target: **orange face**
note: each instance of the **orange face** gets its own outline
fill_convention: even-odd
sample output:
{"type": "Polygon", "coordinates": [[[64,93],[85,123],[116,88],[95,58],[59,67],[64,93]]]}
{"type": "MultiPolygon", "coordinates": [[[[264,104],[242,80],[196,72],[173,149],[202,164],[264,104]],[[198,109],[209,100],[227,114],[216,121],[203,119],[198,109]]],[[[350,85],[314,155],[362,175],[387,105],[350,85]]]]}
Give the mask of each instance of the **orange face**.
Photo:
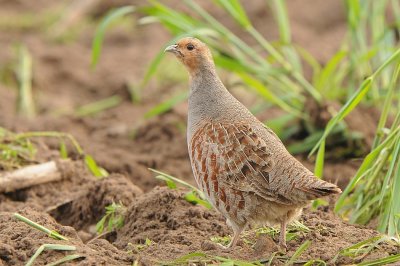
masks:
{"type": "Polygon", "coordinates": [[[207,46],[199,40],[195,38],[190,37],[186,37],[178,41],[176,44],[168,46],[164,51],[174,53],[177,58],[187,67],[190,73],[195,73],[198,69],[211,63],[213,63],[212,55],[207,46]]]}

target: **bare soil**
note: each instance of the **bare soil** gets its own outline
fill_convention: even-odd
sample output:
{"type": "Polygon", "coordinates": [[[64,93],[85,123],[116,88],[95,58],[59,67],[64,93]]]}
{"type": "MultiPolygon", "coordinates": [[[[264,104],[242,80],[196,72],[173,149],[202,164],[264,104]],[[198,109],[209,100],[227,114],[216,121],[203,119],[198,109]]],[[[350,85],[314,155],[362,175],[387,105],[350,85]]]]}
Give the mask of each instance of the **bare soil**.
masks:
{"type": "MultiPolygon", "coordinates": [[[[32,119],[19,117],[16,113],[16,90],[12,81],[6,84],[0,84],[0,126],[17,132],[34,131],[59,131],[71,133],[88,153],[112,175],[99,181],[89,173],[80,157],[70,148],[72,162],[63,168],[63,180],[7,193],[0,193],[0,265],[23,265],[41,245],[53,243],[74,245],[83,257],[70,265],[131,265],[136,260],[145,265],[155,265],[162,261],[172,260],[189,252],[200,251],[208,254],[249,260],[266,259],[278,250],[274,241],[268,236],[255,236],[254,231],[249,231],[240,242],[238,247],[230,251],[223,250],[210,240],[211,236],[228,236],[231,232],[218,212],[188,203],[183,197],[185,191],[167,189],[147,168],[155,168],[194,184],[187,154],[185,127],[187,107],[186,103],[179,104],[172,110],[158,117],[144,120],[144,113],[186,84],[154,79],[143,91],[140,104],[131,104],[127,84],[137,85],[143,76],[148,63],[169,40],[170,35],[157,25],[114,27],[107,34],[99,64],[93,72],[90,67],[91,41],[94,33],[95,23],[79,28],[74,38],[61,42],[52,41],[45,32],[34,27],[5,27],[0,24],[0,73],[9,73],[16,57],[11,45],[17,42],[25,44],[33,57],[33,83],[38,115],[32,119]],[[93,227],[105,213],[104,208],[114,202],[121,203],[127,207],[124,227],[99,239],[90,240],[97,236],[93,227]],[[73,114],[77,107],[112,96],[119,95],[123,101],[117,106],[92,116],[78,117],[73,114]],[[68,237],[69,241],[56,240],[14,218],[15,211],[36,222],[68,237]],[[147,238],[153,242],[147,247],[139,249],[137,244],[144,244],[147,238]]],[[[288,242],[288,252],[273,261],[274,266],[282,264],[284,258],[290,257],[303,242],[310,239],[312,245],[301,255],[300,260],[322,259],[336,265],[349,264],[398,253],[399,249],[388,244],[381,244],[365,257],[350,258],[341,256],[333,260],[340,250],[365,239],[378,235],[376,231],[344,222],[333,214],[331,206],[315,210],[307,209],[300,220],[311,229],[288,242]]],[[[339,47],[346,30],[346,25],[342,2],[333,0],[317,0],[311,4],[301,0],[292,0],[288,2],[294,41],[310,51],[323,64],[339,47]]],[[[17,16],[23,14],[35,14],[39,17],[49,11],[64,5],[66,1],[0,1],[0,16],[17,16]]],[[[344,188],[361,163],[358,158],[335,159],[326,161],[325,177],[344,188]]],[[[255,24],[267,38],[275,39],[278,35],[272,12],[261,8],[265,1],[244,1],[246,8],[255,24]]],[[[350,119],[352,127],[365,134],[364,145],[369,146],[378,116],[373,110],[356,111],[350,119]]],[[[36,161],[41,162],[58,158],[59,141],[47,138],[34,141],[40,147],[36,161]]],[[[45,265],[71,253],[46,250],[37,260],[36,265],[45,265]]],[[[126,1],[115,1],[119,3],[100,2],[85,18],[96,19],[114,5],[122,5],[126,1]]],[[[218,11],[213,11],[225,23],[235,30],[235,23],[218,11]]],[[[298,156],[300,160],[312,170],[313,164],[304,156],[298,156]]],[[[273,117],[272,113],[260,113],[263,120],[273,117]]],[[[134,1],[134,5],[143,5],[144,1],[134,1]]],[[[171,1],[178,8],[180,1],[171,1]]]]}

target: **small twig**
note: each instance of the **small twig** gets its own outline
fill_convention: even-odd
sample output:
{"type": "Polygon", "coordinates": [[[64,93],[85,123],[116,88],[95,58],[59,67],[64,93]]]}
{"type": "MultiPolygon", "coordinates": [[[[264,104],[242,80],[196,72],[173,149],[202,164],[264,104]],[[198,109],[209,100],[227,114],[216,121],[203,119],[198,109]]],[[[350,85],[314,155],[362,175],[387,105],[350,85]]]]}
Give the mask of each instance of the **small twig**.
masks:
{"type": "Polygon", "coordinates": [[[41,164],[29,166],[13,171],[0,175],[0,192],[9,192],[41,184],[51,182],[58,181],[62,179],[62,174],[59,170],[55,161],[52,161],[41,164]]]}

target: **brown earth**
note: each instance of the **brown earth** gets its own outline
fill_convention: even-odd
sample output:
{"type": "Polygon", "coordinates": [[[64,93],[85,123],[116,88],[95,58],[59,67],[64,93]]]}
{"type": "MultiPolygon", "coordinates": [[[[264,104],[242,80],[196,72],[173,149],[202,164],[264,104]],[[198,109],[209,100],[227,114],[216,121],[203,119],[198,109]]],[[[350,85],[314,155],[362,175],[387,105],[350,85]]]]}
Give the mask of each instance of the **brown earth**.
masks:
{"type": "MultiPolygon", "coordinates": [[[[80,239],[74,228],[67,226],[62,226],[46,213],[36,211],[27,207],[19,210],[20,214],[40,224],[58,232],[69,239],[67,240],[56,240],[37,230],[17,220],[11,213],[5,212],[0,213],[0,234],[1,238],[0,247],[0,257],[2,264],[9,265],[24,265],[35,252],[41,244],[58,244],[76,246],[76,253],[83,255],[82,259],[75,261],[81,265],[130,265],[132,259],[126,252],[119,250],[107,241],[102,239],[98,239],[86,244],[80,239]]],[[[71,252],[46,251],[35,260],[35,265],[45,265],[60,259],[66,255],[73,253],[71,252]]]]}
{"type": "MultiPolygon", "coordinates": [[[[138,85],[145,72],[145,66],[171,37],[158,25],[141,26],[132,21],[128,26],[114,27],[107,34],[99,64],[95,70],[90,69],[90,50],[95,24],[86,22],[85,26],[72,25],[77,34],[69,39],[55,41],[49,37],[49,29],[39,20],[45,13],[66,6],[66,1],[1,1],[0,17],[9,18],[34,14],[34,23],[17,26],[0,21],[0,73],[8,82],[0,83],[0,126],[17,132],[34,131],[59,131],[71,133],[83,147],[86,153],[91,154],[102,167],[112,174],[105,179],[98,180],[91,176],[78,155],[70,146],[70,154],[74,161],[63,168],[64,180],[0,195],[0,265],[21,265],[29,259],[40,245],[54,243],[77,246],[77,252],[47,251],[40,255],[35,265],[43,265],[61,258],[67,254],[80,254],[86,256],[73,262],[80,265],[131,265],[135,259],[146,265],[153,265],[160,261],[173,259],[190,252],[202,250],[208,254],[244,259],[266,259],[277,250],[275,243],[267,236],[255,237],[254,231],[247,232],[239,246],[232,251],[221,250],[209,238],[231,234],[222,217],[214,211],[190,204],[183,199],[183,191],[156,186],[161,184],[147,168],[154,168],[178,177],[194,184],[186,148],[185,127],[187,105],[183,102],[164,115],[144,120],[144,114],[155,105],[186,87],[186,76],[167,76],[169,65],[161,65],[165,79],[153,79],[142,92],[140,103],[131,104],[128,85],[138,85]],[[33,84],[38,116],[32,119],[17,117],[15,83],[12,71],[15,54],[11,46],[15,43],[24,43],[33,57],[33,84]],[[125,225],[115,233],[106,235],[104,239],[89,240],[95,237],[93,226],[104,214],[104,207],[113,202],[120,202],[127,207],[125,225]],[[74,114],[78,107],[116,94],[123,100],[119,105],[95,115],[79,117],[74,114]],[[69,241],[56,240],[14,218],[12,212],[17,212],[68,237],[69,241]],[[139,249],[137,245],[145,243],[146,237],[153,242],[147,247],[139,249]]],[[[284,259],[291,256],[304,241],[311,240],[311,246],[299,257],[302,261],[319,258],[340,265],[381,257],[400,251],[390,244],[381,244],[366,258],[339,257],[336,262],[332,261],[339,250],[376,235],[375,231],[343,222],[332,213],[331,208],[321,208],[316,211],[307,210],[301,221],[311,229],[288,243],[288,252],[273,262],[277,265],[282,264],[284,259]]],[[[323,64],[338,48],[346,30],[342,1],[317,0],[311,4],[298,0],[290,0],[288,4],[294,41],[310,51],[323,64]]],[[[272,12],[263,8],[264,1],[243,1],[256,26],[267,38],[274,39],[278,36],[272,12]]],[[[335,181],[343,188],[359,166],[360,159],[337,159],[326,162],[325,175],[327,179],[335,181]]],[[[351,127],[366,134],[365,144],[370,145],[378,115],[373,111],[358,111],[351,118],[351,127]]],[[[41,162],[58,158],[59,141],[47,138],[36,141],[40,147],[36,161],[41,162]]],[[[115,4],[104,1],[95,6],[85,17],[95,20],[115,4]]],[[[239,33],[233,22],[216,9],[215,13],[226,24],[239,33]]],[[[258,114],[264,120],[275,116],[271,112],[258,114]]],[[[299,155],[300,160],[312,170],[313,164],[299,155]]],[[[237,93],[246,104],[248,95],[237,93]]],[[[171,1],[178,8],[180,1],[171,1]]],[[[138,5],[145,4],[141,1],[133,2],[138,5]]],[[[123,4],[130,1],[116,1],[123,4]]],[[[210,7],[204,0],[203,5],[210,7]]]]}
{"type": "MultiPolygon", "coordinates": [[[[213,210],[208,210],[200,206],[193,206],[184,199],[184,192],[176,191],[163,187],[156,187],[152,191],[141,196],[129,208],[126,223],[118,232],[114,245],[121,249],[129,249],[128,243],[144,243],[147,237],[155,242],[138,254],[141,262],[146,265],[154,265],[160,260],[165,261],[172,260],[184,254],[201,250],[205,250],[207,254],[246,260],[264,259],[270,258],[273,252],[278,252],[278,247],[269,237],[255,236],[254,232],[249,231],[244,238],[248,243],[242,242],[234,250],[223,250],[209,239],[215,236],[225,236],[231,233],[230,229],[226,226],[224,219],[213,210]]],[[[312,244],[302,255],[298,260],[307,261],[311,259],[321,259],[325,261],[331,261],[342,248],[378,235],[376,231],[358,226],[347,224],[333,214],[328,207],[316,211],[306,210],[300,221],[311,230],[305,233],[299,233],[297,238],[288,242],[288,250],[286,256],[291,257],[300,245],[307,240],[311,240],[312,244]]],[[[368,255],[367,260],[375,257],[386,256],[399,252],[399,248],[384,244],[368,255]]],[[[341,265],[357,261],[341,256],[334,262],[341,265]]],[[[276,259],[273,264],[280,265],[282,261],[276,259]]]]}

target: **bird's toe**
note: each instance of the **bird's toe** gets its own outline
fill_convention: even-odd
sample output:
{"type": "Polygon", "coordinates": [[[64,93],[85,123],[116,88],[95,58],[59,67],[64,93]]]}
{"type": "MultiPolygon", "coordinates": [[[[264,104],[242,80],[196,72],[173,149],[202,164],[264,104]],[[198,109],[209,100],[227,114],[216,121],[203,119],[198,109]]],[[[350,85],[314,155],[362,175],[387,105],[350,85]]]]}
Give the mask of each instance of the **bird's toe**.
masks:
{"type": "Polygon", "coordinates": [[[219,248],[219,249],[226,250],[232,250],[233,247],[230,245],[225,246],[225,245],[219,243],[217,244],[219,248]]]}
{"type": "Polygon", "coordinates": [[[287,249],[287,247],[286,243],[279,243],[279,251],[286,253],[287,249]]]}

